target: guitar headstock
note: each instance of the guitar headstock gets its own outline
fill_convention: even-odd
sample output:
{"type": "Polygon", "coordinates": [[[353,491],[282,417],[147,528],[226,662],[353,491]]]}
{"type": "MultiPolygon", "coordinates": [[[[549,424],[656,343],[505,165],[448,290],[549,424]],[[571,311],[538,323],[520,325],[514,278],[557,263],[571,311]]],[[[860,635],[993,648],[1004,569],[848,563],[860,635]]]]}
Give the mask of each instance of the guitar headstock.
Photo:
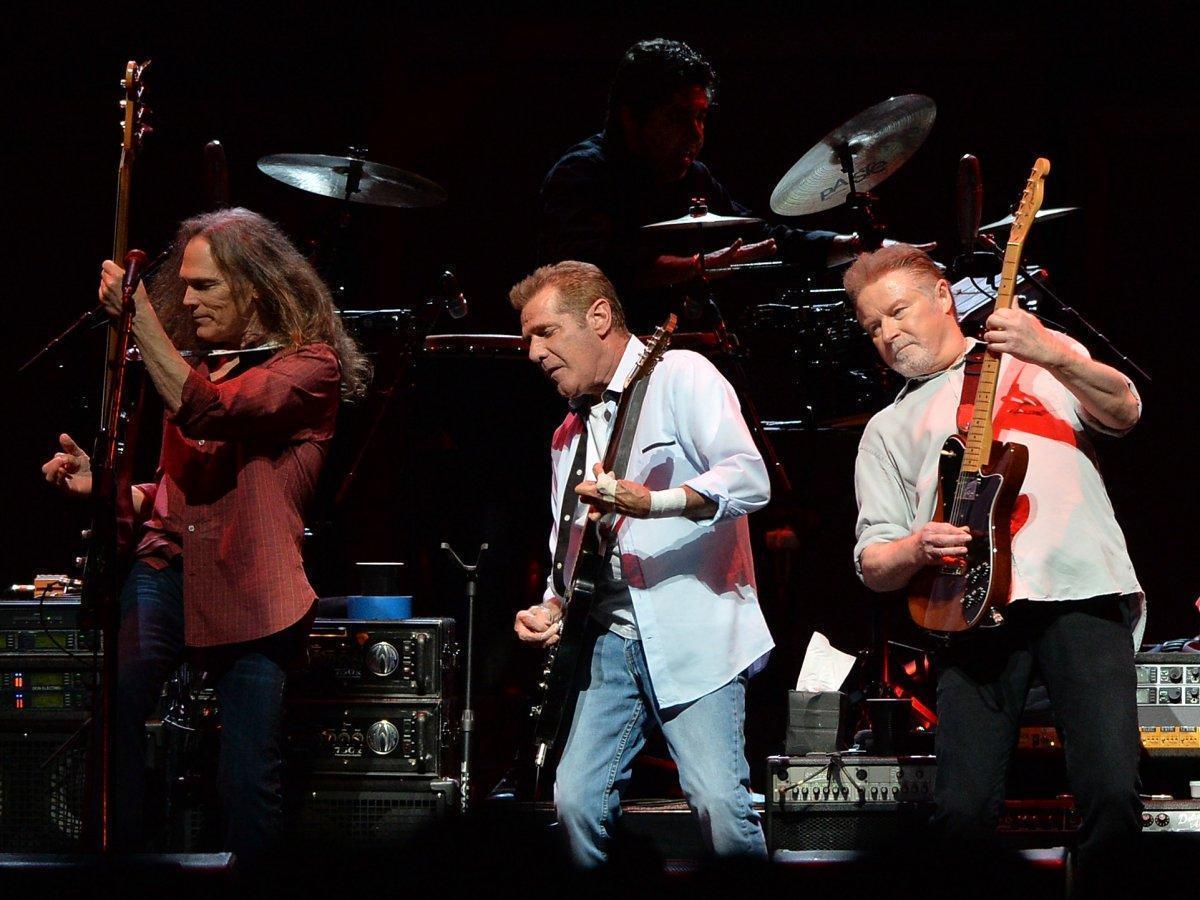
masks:
{"type": "Polygon", "coordinates": [[[1026,237],[1042,204],[1044,189],[1044,178],[1050,173],[1050,163],[1048,159],[1039,157],[1036,161],[1026,184],[1011,227],[1009,243],[1023,245],[1026,237]]]}
{"type": "Polygon", "coordinates": [[[676,314],[671,313],[663,324],[657,327],[654,333],[646,342],[645,348],[633,370],[627,378],[623,390],[627,390],[630,386],[640,379],[648,375],[668,348],[671,338],[677,327],[678,321],[676,314]]]}
{"type": "Polygon", "coordinates": [[[126,64],[125,73],[120,83],[125,93],[119,104],[123,115],[121,123],[123,134],[122,148],[124,157],[132,158],[140,151],[144,138],[153,132],[153,127],[146,121],[151,109],[145,105],[143,98],[145,89],[144,72],[152,63],[148,60],[140,64],[131,60],[126,64]]]}

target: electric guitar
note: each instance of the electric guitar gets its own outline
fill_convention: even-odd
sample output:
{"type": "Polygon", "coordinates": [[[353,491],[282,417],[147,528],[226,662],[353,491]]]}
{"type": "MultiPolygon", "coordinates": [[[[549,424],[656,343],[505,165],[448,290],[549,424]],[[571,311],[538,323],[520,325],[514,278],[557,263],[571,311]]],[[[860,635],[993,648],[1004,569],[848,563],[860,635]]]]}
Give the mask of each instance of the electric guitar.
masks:
{"type": "MultiPolygon", "coordinates": [[[[586,625],[597,588],[603,576],[603,567],[609,564],[607,550],[599,529],[589,522],[585,528],[579,552],[566,594],[559,642],[547,650],[538,688],[539,699],[530,711],[535,720],[534,737],[534,763],[539,773],[545,764],[561,730],[566,711],[572,700],[572,689],[580,660],[586,625]]],[[[612,430],[603,459],[603,472],[613,472],[618,462],[617,457],[623,434],[636,428],[637,420],[629,420],[629,406],[635,385],[649,376],[667,348],[677,325],[677,317],[672,313],[646,343],[646,347],[623,387],[612,430]]],[[[586,428],[579,440],[586,440],[586,428]]],[[[564,522],[559,527],[571,527],[570,523],[564,522]]]]}
{"type": "MultiPolygon", "coordinates": [[[[1011,515],[1027,469],[1028,451],[1024,445],[993,441],[993,412],[1001,357],[988,351],[984,356],[978,381],[972,417],[965,439],[957,434],[949,436],[941,452],[938,487],[933,520],[970,528],[967,556],[924,568],[911,582],[908,601],[910,615],[916,624],[933,633],[952,634],[1002,622],[1000,608],[1009,602],[1011,583],[1011,515]]],[[[1043,200],[1043,180],[1050,170],[1050,161],[1039,157],[1026,184],[1007,243],[995,310],[1011,308],[1025,239],[1043,200]]]]}

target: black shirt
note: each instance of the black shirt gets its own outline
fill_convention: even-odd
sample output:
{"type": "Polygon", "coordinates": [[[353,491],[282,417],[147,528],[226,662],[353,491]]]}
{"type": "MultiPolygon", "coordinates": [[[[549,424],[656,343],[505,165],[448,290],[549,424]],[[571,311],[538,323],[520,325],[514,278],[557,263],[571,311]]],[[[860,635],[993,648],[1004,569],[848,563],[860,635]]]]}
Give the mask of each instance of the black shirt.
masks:
{"type": "MultiPolygon", "coordinates": [[[[694,160],[683,179],[665,185],[657,181],[646,166],[626,151],[619,139],[602,132],[572,147],[550,170],[540,190],[539,264],[575,259],[598,265],[614,284],[634,327],[653,323],[640,314],[661,305],[661,297],[652,303],[647,296],[656,292],[637,289],[657,256],[667,253],[688,257],[700,250],[695,231],[641,232],[641,226],[686,215],[694,197],[703,196],[711,212],[742,217],[751,213],[735,201],[704,164],[694,160]]],[[[739,235],[748,242],[775,238],[779,257],[814,272],[824,268],[833,232],[811,231],[763,224],[742,229],[709,231],[705,236],[704,250],[726,246],[739,235]]]]}

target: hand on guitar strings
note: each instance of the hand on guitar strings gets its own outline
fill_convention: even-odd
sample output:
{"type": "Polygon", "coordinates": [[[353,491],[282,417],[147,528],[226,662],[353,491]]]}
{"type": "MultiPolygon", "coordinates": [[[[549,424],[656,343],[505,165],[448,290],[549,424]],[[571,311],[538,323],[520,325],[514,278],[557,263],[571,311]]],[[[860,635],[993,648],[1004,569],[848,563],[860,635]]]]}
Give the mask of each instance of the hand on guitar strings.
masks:
{"type": "Polygon", "coordinates": [[[59,442],[62,449],[41,467],[45,480],[66,493],[85,497],[91,493],[92,481],[90,466],[90,458],[67,433],[59,435],[59,442]]]}
{"type": "Polygon", "coordinates": [[[967,552],[967,546],[970,541],[970,530],[965,526],[955,526],[945,522],[927,522],[913,533],[912,538],[915,544],[916,560],[920,566],[952,564],[958,564],[967,552]]]}
{"type": "Polygon", "coordinates": [[[555,597],[517,613],[514,624],[514,632],[521,641],[549,647],[558,642],[561,631],[562,613],[562,603],[555,597]]]}
{"type": "Polygon", "coordinates": [[[650,490],[643,485],[624,479],[616,479],[613,473],[604,473],[601,462],[593,465],[594,481],[582,481],[575,489],[580,499],[591,507],[588,513],[589,521],[596,522],[610,513],[637,518],[647,518],[651,511],[650,490]]]}

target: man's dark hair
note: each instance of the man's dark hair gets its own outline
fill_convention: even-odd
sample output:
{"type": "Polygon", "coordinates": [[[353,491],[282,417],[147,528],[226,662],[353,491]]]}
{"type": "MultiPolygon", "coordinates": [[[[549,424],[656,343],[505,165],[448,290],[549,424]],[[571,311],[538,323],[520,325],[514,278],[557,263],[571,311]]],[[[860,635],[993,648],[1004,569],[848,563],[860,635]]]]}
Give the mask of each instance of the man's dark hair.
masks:
{"type": "Polygon", "coordinates": [[[700,86],[707,92],[710,103],[715,101],[717,78],[714,68],[705,58],[683,42],[662,38],[638,41],[626,51],[619,64],[610,89],[607,120],[607,129],[620,129],[619,110],[625,106],[640,120],[654,109],[664,105],[682,88],[700,86]]]}

